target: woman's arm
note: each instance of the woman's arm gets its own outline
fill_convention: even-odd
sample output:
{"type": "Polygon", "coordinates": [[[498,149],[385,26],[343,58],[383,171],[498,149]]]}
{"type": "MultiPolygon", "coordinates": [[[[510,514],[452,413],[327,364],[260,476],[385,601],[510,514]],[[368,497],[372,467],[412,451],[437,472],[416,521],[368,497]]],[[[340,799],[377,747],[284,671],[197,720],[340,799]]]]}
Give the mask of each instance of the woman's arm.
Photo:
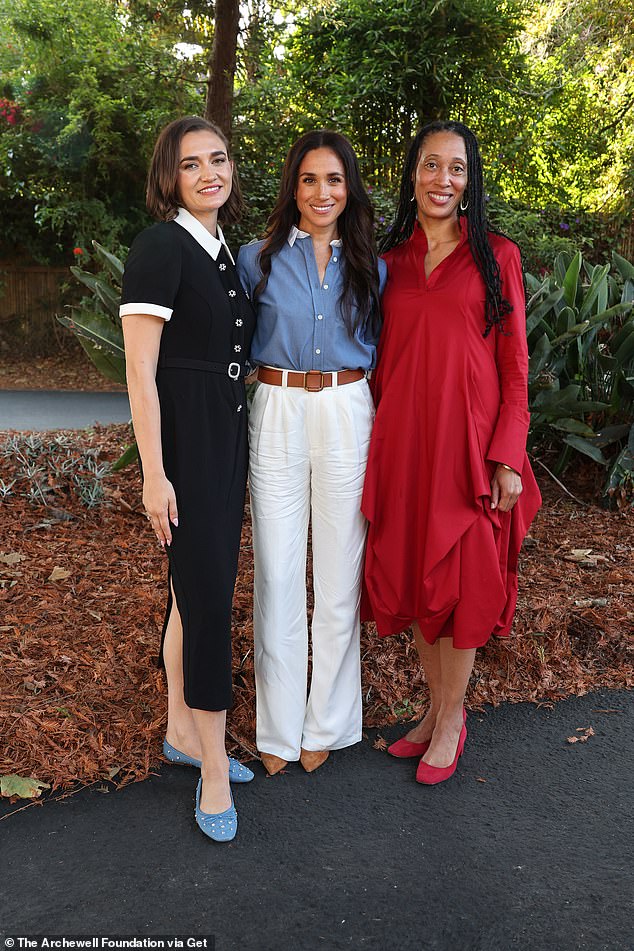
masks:
{"type": "Polygon", "coordinates": [[[507,512],[513,507],[522,491],[521,473],[524,462],[527,436],[530,419],[527,390],[528,376],[528,352],[525,325],[525,297],[520,254],[516,246],[506,241],[503,250],[504,260],[500,262],[503,296],[511,303],[513,310],[505,319],[503,332],[494,328],[492,332],[495,336],[495,355],[500,384],[500,407],[498,419],[487,455],[488,460],[498,463],[491,484],[491,507],[507,512]]]}
{"type": "Polygon", "coordinates": [[[125,315],[122,320],[126,357],[126,373],[135,434],[143,469],[143,503],[161,545],[170,545],[172,539],[170,522],[178,526],[178,516],[175,492],[164,471],[162,454],[160,408],[155,379],[161,338],[164,322],[161,317],[139,314],[125,315]]]}

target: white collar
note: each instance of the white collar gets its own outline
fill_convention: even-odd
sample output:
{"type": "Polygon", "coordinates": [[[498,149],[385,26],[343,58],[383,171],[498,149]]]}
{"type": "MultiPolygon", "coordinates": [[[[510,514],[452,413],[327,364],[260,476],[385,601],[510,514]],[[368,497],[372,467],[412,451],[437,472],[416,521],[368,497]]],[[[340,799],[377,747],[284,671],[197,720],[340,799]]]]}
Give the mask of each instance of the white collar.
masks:
{"type": "MultiPolygon", "coordinates": [[[[310,234],[297,228],[297,226],[293,225],[288,236],[288,243],[290,247],[293,247],[296,240],[298,238],[302,239],[310,236],[310,234]]],[[[342,239],[334,239],[330,242],[330,246],[335,247],[342,247],[342,239]]]]}
{"type": "Polygon", "coordinates": [[[217,227],[218,238],[214,237],[195,216],[185,209],[181,207],[178,211],[175,221],[187,231],[188,231],[197,242],[212,258],[215,262],[219,254],[222,247],[224,246],[232,262],[235,263],[230,251],[225,241],[223,233],[219,224],[217,227]]]}

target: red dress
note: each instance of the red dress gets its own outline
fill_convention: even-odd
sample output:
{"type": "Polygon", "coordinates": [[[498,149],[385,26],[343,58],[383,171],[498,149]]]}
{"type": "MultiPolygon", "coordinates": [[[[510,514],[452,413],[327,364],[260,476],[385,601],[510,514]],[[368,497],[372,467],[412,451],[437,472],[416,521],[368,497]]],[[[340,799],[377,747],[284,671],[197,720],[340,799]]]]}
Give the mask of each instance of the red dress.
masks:
{"type": "Polygon", "coordinates": [[[383,298],[384,320],[373,387],[377,411],[371,442],[361,509],[369,522],[362,617],[375,619],[380,636],[398,633],[417,621],[426,640],[433,644],[439,636],[452,636],[455,648],[482,647],[492,634],[508,637],[516,604],[518,554],[523,539],[542,501],[525,450],[529,419],[527,404],[527,353],[524,292],[519,251],[510,240],[490,233],[491,245],[500,267],[503,295],[514,307],[505,320],[505,333],[495,328],[484,338],[485,287],[471,254],[463,219],[461,243],[425,278],[424,262],[427,249],[426,235],[417,223],[409,240],[385,254],[389,275],[383,298]],[[505,463],[522,474],[523,491],[510,514],[490,509],[490,483],[497,463],[505,463]]]}

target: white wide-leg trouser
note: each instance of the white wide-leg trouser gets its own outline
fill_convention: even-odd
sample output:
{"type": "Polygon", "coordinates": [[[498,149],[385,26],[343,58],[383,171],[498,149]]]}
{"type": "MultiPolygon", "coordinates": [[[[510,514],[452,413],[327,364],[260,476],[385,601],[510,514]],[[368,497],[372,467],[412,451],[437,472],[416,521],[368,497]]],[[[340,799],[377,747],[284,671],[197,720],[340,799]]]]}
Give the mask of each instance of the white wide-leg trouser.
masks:
{"type": "Polygon", "coordinates": [[[316,392],[259,383],[249,418],[250,464],[249,482],[253,528],[254,564],[254,636],[258,749],[290,761],[299,760],[300,750],[334,750],[360,741],[362,725],[359,604],[366,526],[360,507],[374,408],[366,379],[316,392]],[[307,698],[308,642],[306,591],[306,561],[309,518],[312,524],[314,610],[312,621],[312,676],[307,698]]]}

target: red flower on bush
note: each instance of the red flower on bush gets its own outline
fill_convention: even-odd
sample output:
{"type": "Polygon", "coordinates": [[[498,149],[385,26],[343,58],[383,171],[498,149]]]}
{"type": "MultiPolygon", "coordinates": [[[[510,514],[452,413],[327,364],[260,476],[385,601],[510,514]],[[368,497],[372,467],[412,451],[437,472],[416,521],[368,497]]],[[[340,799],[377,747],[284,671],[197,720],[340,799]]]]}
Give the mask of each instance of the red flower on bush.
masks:
{"type": "Polygon", "coordinates": [[[73,250],[73,254],[74,254],[76,258],[78,258],[82,256],[84,252],[82,248],[80,247],[75,247],[73,250]]]}
{"type": "Polygon", "coordinates": [[[0,97],[0,117],[3,118],[8,125],[16,125],[20,117],[20,108],[17,103],[6,98],[0,97]]]}

